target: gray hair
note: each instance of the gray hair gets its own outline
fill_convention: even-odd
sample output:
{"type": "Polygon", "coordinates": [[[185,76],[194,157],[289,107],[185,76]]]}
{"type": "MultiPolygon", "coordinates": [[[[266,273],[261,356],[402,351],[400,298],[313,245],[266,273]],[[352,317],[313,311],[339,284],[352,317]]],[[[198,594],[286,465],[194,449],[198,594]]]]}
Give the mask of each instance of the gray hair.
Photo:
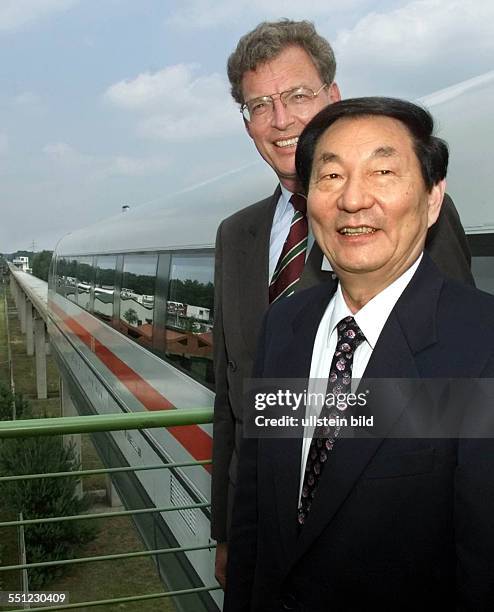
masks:
{"type": "Polygon", "coordinates": [[[336,63],[333,51],[328,41],[317,33],[313,24],[308,21],[295,21],[285,19],[275,22],[262,22],[253,30],[241,37],[235,50],[230,56],[227,63],[227,72],[231,87],[231,93],[234,100],[240,104],[244,103],[242,91],[242,79],[246,71],[254,70],[257,66],[275,58],[289,46],[298,46],[304,49],[312,60],[322,81],[328,85],[332,83],[335,77],[336,63]]]}

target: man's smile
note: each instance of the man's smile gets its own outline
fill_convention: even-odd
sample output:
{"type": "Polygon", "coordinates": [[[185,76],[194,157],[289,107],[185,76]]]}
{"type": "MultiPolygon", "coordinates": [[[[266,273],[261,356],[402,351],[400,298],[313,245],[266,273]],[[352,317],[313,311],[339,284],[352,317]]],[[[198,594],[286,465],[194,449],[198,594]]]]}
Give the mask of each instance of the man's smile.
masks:
{"type": "Polygon", "coordinates": [[[282,148],[294,146],[294,147],[297,145],[299,137],[295,136],[287,139],[279,140],[274,141],[275,146],[282,148]]]}

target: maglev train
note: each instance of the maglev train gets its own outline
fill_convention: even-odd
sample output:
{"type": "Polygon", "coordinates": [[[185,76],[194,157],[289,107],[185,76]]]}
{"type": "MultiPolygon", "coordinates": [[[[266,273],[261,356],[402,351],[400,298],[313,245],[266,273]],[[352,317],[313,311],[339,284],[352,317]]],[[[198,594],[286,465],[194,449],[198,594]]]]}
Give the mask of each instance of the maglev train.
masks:
{"type": "MultiPolygon", "coordinates": [[[[65,236],[58,244],[51,264],[49,283],[50,334],[63,379],[79,414],[211,407],[214,400],[213,349],[212,328],[214,319],[213,286],[215,232],[221,219],[274,191],[275,177],[263,161],[259,161],[163,199],[159,207],[145,206],[65,236]]],[[[432,111],[441,135],[448,141],[452,155],[447,188],[455,202],[467,232],[473,255],[472,266],[479,287],[494,293],[494,213],[490,205],[488,178],[491,144],[494,140],[494,71],[425,97],[420,101],[432,111]]],[[[109,466],[136,466],[211,458],[212,430],[210,424],[176,428],[96,434],[95,443],[103,462],[109,466]]],[[[209,500],[211,465],[168,470],[144,471],[115,476],[112,481],[125,505],[130,508],[177,506],[205,502],[209,500]]],[[[145,544],[152,550],[168,546],[199,546],[209,542],[209,508],[143,515],[134,519],[145,544]]],[[[173,557],[164,554],[155,560],[166,584],[173,589],[215,584],[213,568],[214,548],[193,551],[173,557]]],[[[176,598],[177,608],[184,610],[217,610],[222,601],[219,590],[197,596],[176,598]]]]}

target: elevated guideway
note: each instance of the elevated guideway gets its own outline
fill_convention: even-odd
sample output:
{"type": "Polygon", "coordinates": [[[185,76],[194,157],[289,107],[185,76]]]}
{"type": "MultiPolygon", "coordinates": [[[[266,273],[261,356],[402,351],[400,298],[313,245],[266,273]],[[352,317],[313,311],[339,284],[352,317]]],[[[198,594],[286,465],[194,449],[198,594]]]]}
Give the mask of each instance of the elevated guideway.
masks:
{"type": "Polygon", "coordinates": [[[46,323],[48,318],[48,284],[44,281],[25,272],[21,271],[9,263],[10,277],[10,290],[15,302],[19,317],[21,329],[26,338],[26,347],[27,355],[31,356],[35,355],[37,398],[42,399],[47,399],[47,367],[46,356],[50,351],[50,346],[48,340],[46,323]]]}

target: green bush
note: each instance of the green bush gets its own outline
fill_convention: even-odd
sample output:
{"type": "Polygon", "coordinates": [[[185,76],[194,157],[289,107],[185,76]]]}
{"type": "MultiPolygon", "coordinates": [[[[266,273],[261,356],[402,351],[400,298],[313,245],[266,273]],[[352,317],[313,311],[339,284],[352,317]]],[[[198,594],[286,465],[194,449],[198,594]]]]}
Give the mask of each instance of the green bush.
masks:
{"type": "Polygon", "coordinates": [[[15,398],[11,390],[9,386],[0,383],[0,420],[12,420],[12,406],[14,399],[15,399],[16,414],[16,418],[29,418],[31,415],[29,404],[27,400],[23,398],[22,394],[15,394],[15,398]]]}
{"type": "MultiPolygon", "coordinates": [[[[77,498],[78,477],[57,478],[29,480],[0,483],[0,506],[17,516],[22,511],[24,519],[30,519],[79,514],[87,508],[86,500],[77,498]]],[[[0,474],[5,475],[13,475],[77,470],[78,465],[73,445],[63,444],[60,436],[41,436],[43,437],[17,438],[0,441],[0,474]]],[[[73,558],[81,545],[94,537],[95,529],[91,523],[80,520],[25,526],[25,538],[27,558],[28,563],[73,558]]],[[[31,590],[38,590],[53,578],[62,572],[63,566],[52,567],[29,570],[29,582],[31,590]]]]}

